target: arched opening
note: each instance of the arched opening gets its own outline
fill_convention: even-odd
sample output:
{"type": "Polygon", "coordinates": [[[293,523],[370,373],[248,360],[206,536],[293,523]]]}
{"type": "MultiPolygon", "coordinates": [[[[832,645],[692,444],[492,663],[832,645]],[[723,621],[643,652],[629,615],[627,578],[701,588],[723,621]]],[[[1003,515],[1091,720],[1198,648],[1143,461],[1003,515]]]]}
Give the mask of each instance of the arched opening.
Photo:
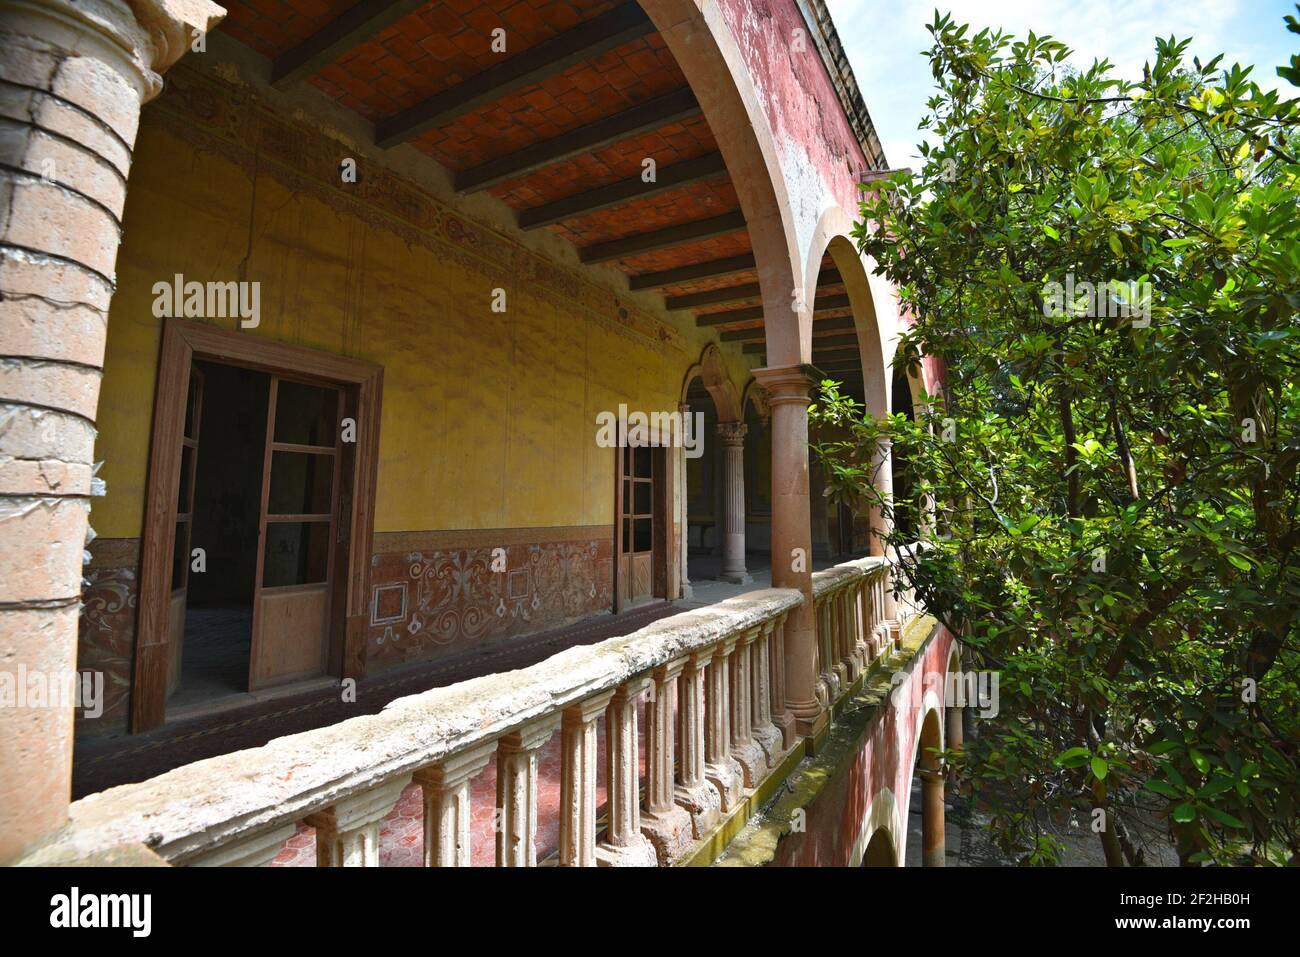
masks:
{"type": "Polygon", "coordinates": [[[929,707],[923,720],[914,764],[909,802],[908,866],[945,866],[945,847],[944,782],[942,765],[937,754],[944,747],[938,705],[929,707]]]}
{"type": "MultiPolygon", "coordinates": [[[[867,416],[882,417],[889,413],[889,395],[875,300],[864,264],[846,234],[831,235],[817,268],[811,339],[811,361],[822,377],[839,383],[839,391],[859,403],[867,416]]],[[[818,463],[810,462],[810,488],[813,558],[839,561],[863,554],[882,554],[883,517],[876,510],[857,503],[826,500],[824,475],[818,463]]],[[[891,478],[887,450],[881,450],[873,463],[873,481],[878,489],[888,490],[891,478]]],[[[830,215],[822,224],[827,229],[838,218],[830,215]]]]}
{"type": "Polygon", "coordinates": [[[862,867],[896,867],[898,863],[894,839],[888,828],[883,826],[876,829],[868,843],[863,856],[862,867]]]}
{"type": "Polygon", "coordinates": [[[746,565],[745,498],[749,490],[744,487],[746,451],[754,440],[717,346],[711,344],[702,353],[699,362],[686,373],[681,400],[695,441],[684,456],[681,527],[684,598],[692,581],[717,580],[746,584],[751,581],[746,565]]]}
{"type": "MultiPolygon", "coordinates": [[[[896,530],[905,536],[905,541],[914,541],[918,536],[920,525],[919,507],[914,474],[905,452],[894,447],[891,451],[893,502],[893,524],[896,530]]],[[[896,360],[892,373],[892,412],[902,414],[914,422],[914,410],[911,384],[905,367],[896,360]]]]}

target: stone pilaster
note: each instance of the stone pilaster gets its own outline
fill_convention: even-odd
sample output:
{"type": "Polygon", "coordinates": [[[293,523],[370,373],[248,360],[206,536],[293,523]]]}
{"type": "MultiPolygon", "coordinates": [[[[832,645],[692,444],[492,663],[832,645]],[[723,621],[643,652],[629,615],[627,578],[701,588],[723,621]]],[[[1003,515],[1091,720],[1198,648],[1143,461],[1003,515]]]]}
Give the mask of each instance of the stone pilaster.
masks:
{"type": "Polygon", "coordinates": [[[719,642],[706,670],[705,713],[705,776],[719,792],[722,812],[729,812],[742,796],[744,785],[744,772],[731,753],[730,659],[738,639],[733,637],[719,642]]]}
{"type": "Polygon", "coordinates": [[[424,803],[424,862],[427,867],[469,866],[471,862],[470,841],[470,782],[487,765],[496,747],[495,741],[454,755],[439,764],[416,772],[414,779],[422,788],[424,803]]]}
{"type": "Polygon", "coordinates": [[[663,666],[655,671],[651,697],[646,710],[646,790],[645,807],[641,817],[641,829],[653,846],[660,866],[667,866],[685,851],[692,838],[691,815],[676,802],[674,794],[674,770],[676,762],[674,716],[676,709],[678,679],[687,662],[682,659],[663,666]]]}
{"type": "Polygon", "coordinates": [[[596,848],[597,863],[602,866],[655,866],[657,862],[655,850],[641,830],[639,757],[637,712],[640,698],[653,685],[650,676],[627,681],[615,693],[606,710],[607,826],[605,838],[596,848]]]}
{"type": "Polygon", "coordinates": [[[687,660],[679,680],[678,697],[678,740],[681,751],[678,762],[678,779],[673,798],[691,815],[693,832],[696,839],[703,838],[720,818],[721,800],[718,790],[707,780],[706,759],[706,677],[711,651],[693,653],[687,660]]]}
{"type": "Polygon", "coordinates": [[[497,749],[496,861],[499,867],[531,867],[536,865],[537,795],[538,755],[559,725],[559,717],[546,717],[524,726],[501,739],[497,749]]]}
{"type": "Polygon", "coordinates": [[[305,817],[305,823],[316,828],[317,867],[379,867],[379,839],[380,823],[394,808],[403,790],[411,781],[411,775],[405,775],[341,799],[330,807],[305,817]]]}
{"type": "Polygon", "coordinates": [[[614,695],[614,691],[609,691],[565,709],[561,727],[562,747],[559,860],[560,866],[596,866],[596,827],[597,741],[596,719],[603,713],[614,695]]]}

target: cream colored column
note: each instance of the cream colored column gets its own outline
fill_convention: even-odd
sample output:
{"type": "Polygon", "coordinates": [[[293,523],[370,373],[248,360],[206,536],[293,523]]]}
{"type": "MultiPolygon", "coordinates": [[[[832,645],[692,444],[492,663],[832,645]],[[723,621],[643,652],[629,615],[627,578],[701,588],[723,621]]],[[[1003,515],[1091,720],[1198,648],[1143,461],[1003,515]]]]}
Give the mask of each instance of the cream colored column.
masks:
{"type": "Polygon", "coordinates": [[[743,768],[745,788],[751,789],[757,786],[768,770],[766,755],[752,734],[752,656],[759,629],[751,629],[740,637],[729,659],[729,693],[731,744],[731,756],[743,768]]]}
{"type": "MultiPolygon", "coordinates": [[[[126,191],[141,106],[162,90],[161,74],[186,52],[193,31],[213,30],[226,11],[207,1],[101,0],[94,2],[0,0],[0,117],[7,127],[0,143],[0,369],[0,669],[59,681],[75,670],[83,552],[88,535],[98,396],[126,191]]],[[[74,713],[71,706],[0,708],[0,863],[14,861],[65,824],[70,797],[74,713]]]]}
{"type": "Polygon", "coordinates": [[[498,867],[536,867],[537,798],[538,754],[550,739],[560,722],[559,716],[550,716],[531,723],[502,738],[498,743],[497,756],[496,861],[498,867]]]}
{"type": "Polygon", "coordinates": [[[724,813],[730,811],[741,798],[744,787],[744,772],[731,753],[731,724],[729,660],[738,639],[734,636],[719,642],[706,670],[705,713],[705,775],[718,791],[721,801],[721,808],[724,813]]]}
{"type": "Polygon", "coordinates": [[[598,746],[596,720],[605,710],[614,695],[613,689],[564,710],[561,728],[562,744],[559,860],[560,866],[596,866],[596,799],[598,746]]]}
{"type": "Polygon", "coordinates": [[[818,685],[820,671],[811,576],[812,562],[807,450],[809,390],[812,381],[803,367],[754,369],[755,376],[770,396],[772,436],[772,580],[774,587],[793,588],[803,593],[804,603],[790,613],[785,626],[785,687],[788,710],[794,714],[799,735],[814,735],[826,725],[829,717],[819,702],[818,685]]]}
{"type": "Polygon", "coordinates": [[[606,728],[606,748],[607,826],[605,838],[595,849],[597,863],[602,866],[657,866],[655,849],[641,830],[638,722],[638,708],[641,697],[652,685],[652,677],[646,676],[627,681],[616,691],[605,712],[606,728]]]}
{"type": "Polygon", "coordinates": [[[693,834],[696,839],[704,837],[719,820],[721,809],[721,795],[706,777],[706,673],[712,650],[692,653],[686,660],[678,685],[677,739],[680,747],[677,784],[674,791],[674,800],[691,815],[693,834]]]}
{"type": "Polygon", "coordinates": [[[496,748],[496,742],[489,742],[454,755],[440,763],[416,772],[413,779],[421,786],[424,802],[424,863],[426,867],[444,867],[469,866],[471,862],[470,835],[470,784],[473,778],[485,768],[496,748]]]}
{"type": "Polygon", "coordinates": [[[411,778],[409,774],[388,781],[340,800],[330,807],[306,817],[303,822],[316,829],[317,867],[379,867],[379,834],[381,821],[391,812],[411,778]]]}
{"type": "Polygon", "coordinates": [[[723,530],[721,579],[736,584],[750,584],[753,580],[746,570],[745,543],[744,439],[748,427],[742,422],[723,422],[716,425],[723,458],[723,530]]]}
{"type": "Polygon", "coordinates": [[[760,628],[752,648],[751,675],[751,692],[750,696],[752,735],[764,752],[768,765],[775,768],[786,751],[782,746],[782,734],[772,721],[771,698],[771,670],[770,657],[775,621],[768,621],[760,628]]]}
{"type": "Polygon", "coordinates": [[[769,659],[770,687],[771,691],[770,704],[773,723],[780,732],[783,751],[788,751],[793,747],[796,739],[796,718],[789,709],[786,691],[785,672],[786,653],[785,648],[785,628],[788,617],[784,614],[775,623],[770,640],[769,659]]]}
{"type": "Polygon", "coordinates": [[[653,845],[659,865],[668,866],[685,851],[692,837],[692,825],[690,813],[676,803],[674,792],[674,773],[676,761],[674,717],[679,677],[686,665],[686,659],[680,659],[656,669],[646,712],[646,794],[644,811],[641,817],[641,830],[653,845]]]}

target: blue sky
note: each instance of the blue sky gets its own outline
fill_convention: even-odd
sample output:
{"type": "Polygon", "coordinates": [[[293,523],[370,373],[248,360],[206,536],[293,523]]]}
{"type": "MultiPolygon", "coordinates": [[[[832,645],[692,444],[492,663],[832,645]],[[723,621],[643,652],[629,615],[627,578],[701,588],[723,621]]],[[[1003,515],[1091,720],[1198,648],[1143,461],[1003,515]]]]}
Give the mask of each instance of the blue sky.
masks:
{"type": "Polygon", "coordinates": [[[920,52],[929,48],[928,24],[936,6],[977,27],[1000,27],[1020,36],[1032,31],[1054,36],[1073,48],[1080,63],[1107,56],[1126,76],[1140,76],[1142,64],[1153,56],[1155,36],[1194,37],[1191,51],[1206,60],[1222,51],[1226,62],[1238,61],[1257,66],[1252,76],[1262,84],[1300,95],[1300,91],[1276,76],[1275,68],[1300,51],[1300,36],[1287,32],[1282,17],[1295,13],[1295,0],[946,0],[826,0],[892,167],[917,166],[915,144],[921,139],[917,126],[933,88],[927,62],[920,52]]]}

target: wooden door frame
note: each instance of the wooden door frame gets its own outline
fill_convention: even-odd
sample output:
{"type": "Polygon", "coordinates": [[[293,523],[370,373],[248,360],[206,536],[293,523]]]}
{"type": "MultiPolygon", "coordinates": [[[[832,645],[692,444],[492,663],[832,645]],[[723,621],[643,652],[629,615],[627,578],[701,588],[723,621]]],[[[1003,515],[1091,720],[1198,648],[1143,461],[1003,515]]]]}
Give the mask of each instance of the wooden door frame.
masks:
{"type": "Polygon", "coordinates": [[[166,319],[163,330],[154,407],[142,537],[134,667],[131,694],[131,733],[138,733],[160,725],[165,721],[167,636],[166,609],[174,545],[175,522],[185,405],[192,362],[197,358],[268,373],[319,379],[344,387],[345,394],[355,393],[357,438],[351,470],[351,522],[347,525],[346,573],[335,581],[346,593],[340,615],[335,611],[337,626],[330,631],[342,635],[341,648],[329,655],[341,677],[361,677],[364,672],[369,570],[372,550],[383,377],[382,365],[272,340],[252,334],[226,330],[192,320],[166,319]]]}
{"type": "MultiPolygon", "coordinates": [[[[672,586],[671,567],[676,539],[674,531],[675,518],[672,506],[673,502],[674,448],[658,444],[651,444],[650,449],[652,455],[651,472],[653,478],[652,491],[652,598],[669,599],[672,586]]],[[[622,592],[624,583],[620,571],[623,549],[623,495],[624,475],[623,464],[625,445],[618,445],[614,448],[615,458],[614,533],[613,538],[613,613],[617,615],[625,611],[626,599],[622,592]]]]}

